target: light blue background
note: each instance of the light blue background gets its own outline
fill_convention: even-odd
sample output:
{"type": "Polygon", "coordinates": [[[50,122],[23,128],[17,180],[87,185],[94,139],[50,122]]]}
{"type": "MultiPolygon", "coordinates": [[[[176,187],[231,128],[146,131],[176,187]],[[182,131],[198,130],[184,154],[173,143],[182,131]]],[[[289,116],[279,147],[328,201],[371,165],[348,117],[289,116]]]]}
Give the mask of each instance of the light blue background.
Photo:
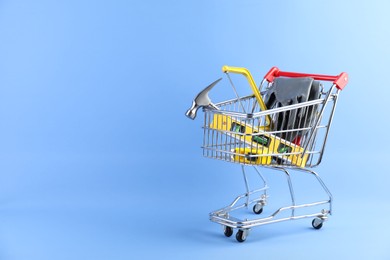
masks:
{"type": "MultiPolygon", "coordinates": [[[[390,230],[387,219],[390,213],[388,158],[388,102],[390,93],[388,83],[390,52],[390,21],[388,1],[214,1],[207,0],[187,1],[59,1],[39,0],[33,1],[1,0],[0,8],[0,259],[212,259],[331,259],[390,259],[390,230]],[[194,122],[185,118],[184,113],[200,90],[222,75],[221,68],[224,64],[247,67],[258,82],[273,65],[283,70],[328,74],[350,73],[350,83],[341,94],[323,163],[318,170],[335,196],[334,214],[321,230],[314,232],[308,219],[255,228],[245,243],[238,243],[232,238],[224,238],[220,226],[208,221],[208,213],[227,204],[237,194],[244,191],[239,166],[202,158],[200,146],[202,141],[201,115],[194,122]]],[[[287,194],[286,185],[273,173],[265,175],[276,184],[270,195],[275,198],[287,194]]],[[[209,94],[215,102],[224,99],[223,86],[209,94]]],[[[303,178],[307,191],[316,190],[303,178]]]]}

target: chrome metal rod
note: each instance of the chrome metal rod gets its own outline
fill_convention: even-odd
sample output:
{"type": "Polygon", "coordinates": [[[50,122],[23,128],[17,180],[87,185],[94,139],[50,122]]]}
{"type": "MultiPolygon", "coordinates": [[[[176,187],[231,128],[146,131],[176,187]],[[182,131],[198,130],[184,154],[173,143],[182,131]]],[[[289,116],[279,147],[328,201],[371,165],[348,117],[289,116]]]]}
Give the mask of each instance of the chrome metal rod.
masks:
{"type": "MultiPolygon", "coordinates": [[[[247,195],[247,193],[243,194],[242,194],[236,197],[231,204],[221,209],[212,212],[209,214],[222,214],[231,211],[235,209],[241,208],[246,206],[246,203],[243,204],[239,206],[234,207],[238,202],[240,200],[246,197],[247,195]]],[[[268,189],[269,188],[268,186],[264,186],[264,187],[254,190],[250,191],[249,194],[250,195],[264,191],[268,189]]],[[[250,204],[256,201],[259,201],[259,199],[254,199],[248,204],[250,204]]]]}
{"type": "Polygon", "coordinates": [[[337,91],[336,95],[332,109],[329,120],[328,125],[324,138],[322,148],[318,162],[318,164],[321,163],[322,159],[326,144],[328,136],[329,130],[330,130],[334,115],[334,114],[336,107],[338,99],[338,95],[340,91],[338,88],[337,91]]]}
{"type": "Polygon", "coordinates": [[[325,98],[324,103],[319,113],[319,114],[315,123],[312,127],[311,133],[309,135],[309,139],[308,139],[303,151],[302,156],[305,154],[308,147],[314,136],[314,132],[315,132],[317,127],[319,124],[326,107],[327,104],[330,98],[333,91],[333,90],[336,86],[337,85],[333,84],[327,94],[325,98]]]}
{"type": "Polygon", "coordinates": [[[292,209],[291,216],[293,217],[295,213],[294,210],[295,210],[294,206],[296,205],[295,202],[295,196],[292,183],[291,180],[290,173],[284,168],[278,167],[274,167],[274,169],[281,171],[283,171],[286,175],[289,188],[291,200],[292,202],[292,209]]]}
{"type": "Polygon", "coordinates": [[[298,205],[294,206],[289,206],[280,208],[268,217],[252,220],[245,220],[235,219],[232,222],[231,217],[227,217],[227,218],[216,215],[210,214],[210,219],[215,222],[221,223],[228,223],[234,227],[239,228],[248,228],[261,225],[279,222],[288,220],[292,220],[313,217],[326,217],[326,213],[322,212],[315,213],[311,214],[307,214],[278,219],[274,219],[277,215],[286,210],[298,209],[299,208],[311,207],[330,203],[327,201],[321,201],[319,202],[311,203],[298,205]]]}

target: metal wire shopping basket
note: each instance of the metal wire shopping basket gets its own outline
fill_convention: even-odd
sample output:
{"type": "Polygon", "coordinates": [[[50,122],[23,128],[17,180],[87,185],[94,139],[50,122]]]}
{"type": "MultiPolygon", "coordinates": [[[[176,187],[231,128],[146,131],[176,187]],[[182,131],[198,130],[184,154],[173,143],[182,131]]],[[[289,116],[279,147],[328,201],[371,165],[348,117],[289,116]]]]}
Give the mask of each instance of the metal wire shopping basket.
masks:
{"type": "Polygon", "coordinates": [[[258,90],[248,69],[224,66],[223,71],[227,73],[238,73],[246,76],[254,94],[249,96],[240,97],[214,104],[207,97],[202,104],[204,113],[203,138],[203,153],[205,157],[243,165],[241,166],[246,186],[246,192],[236,197],[232,203],[228,206],[210,213],[210,220],[223,225],[225,236],[232,236],[234,228],[238,229],[236,239],[240,242],[245,241],[249,231],[253,227],[271,223],[304,218],[313,218],[312,225],[315,229],[321,228],[324,222],[332,212],[332,196],[328,189],[317,173],[311,169],[321,163],[322,158],[337,102],[338,95],[348,82],[347,73],[342,73],[337,76],[284,72],[275,67],[268,71],[258,90]],[[267,183],[258,166],[266,167],[284,172],[287,177],[291,199],[291,205],[279,208],[270,216],[248,220],[244,220],[231,216],[231,211],[252,205],[254,214],[260,214],[267,202],[267,183]],[[290,170],[304,171],[314,176],[329,197],[324,200],[303,204],[296,204],[290,174],[290,170]],[[253,167],[264,184],[261,188],[254,190],[249,189],[245,166],[253,167]],[[296,209],[315,207],[323,205],[321,211],[302,214],[296,214],[296,209]],[[285,93],[293,93],[298,88],[302,88],[294,103],[294,95],[289,96],[285,93]],[[333,83],[326,89],[322,83],[328,81],[333,83]],[[279,217],[286,211],[290,212],[287,217],[279,217]],[[288,101],[278,102],[280,98],[288,101]],[[294,89],[286,90],[287,86],[294,89]],[[301,95],[302,90],[307,94],[301,95]]]}

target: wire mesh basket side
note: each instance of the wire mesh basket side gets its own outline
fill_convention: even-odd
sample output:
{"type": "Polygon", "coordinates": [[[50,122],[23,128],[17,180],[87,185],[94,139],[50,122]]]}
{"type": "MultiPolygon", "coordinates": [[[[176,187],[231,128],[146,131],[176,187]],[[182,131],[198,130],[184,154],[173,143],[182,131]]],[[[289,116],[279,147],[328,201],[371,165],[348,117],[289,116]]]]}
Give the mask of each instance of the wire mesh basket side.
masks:
{"type": "MultiPolygon", "coordinates": [[[[327,104],[322,100],[311,101],[291,106],[282,107],[256,113],[246,113],[242,111],[258,111],[256,100],[252,97],[246,97],[238,99],[231,100],[217,104],[219,110],[205,109],[204,126],[203,155],[206,157],[236,163],[268,166],[313,167],[320,163],[327,134],[331,115],[323,112],[319,126],[313,127],[314,123],[318,117],[318,111],[327,104]],[[271,118],[270,123],[266,118],[271,118]],[[314,136],[309,138],[310,134],[314,136]]],[[[334,101],[333,97],[329,102],[334,101]]]]}

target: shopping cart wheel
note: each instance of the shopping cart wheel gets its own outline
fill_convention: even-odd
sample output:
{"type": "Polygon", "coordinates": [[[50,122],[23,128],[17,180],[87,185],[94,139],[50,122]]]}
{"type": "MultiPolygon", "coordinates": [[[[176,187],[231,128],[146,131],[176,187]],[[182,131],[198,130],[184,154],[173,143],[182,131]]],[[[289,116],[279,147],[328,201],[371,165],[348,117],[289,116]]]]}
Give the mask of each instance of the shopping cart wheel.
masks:
{"type": "Polygon", "coordinates": [[[232,228],[228,226],[224,226],[224,233],[226,237],[230,237],[233,233],[233,228],[232,228]]]}
{"type": "Polygon", "coordinates": [[[246,239],[248,234],[248,230],[240,230],[242,229],[238,230],[236,236],[236,240],[239,242],[244,242],[246,239]]]}
{"type": "Polygon", "coordinates": [[[314,220],[313,218],[312,224],[313,228],[317,229],[321,229],[323,225],[323,220],[320,218],[315,218],[314,220]]]}
{"type": "Polygon", "coordinates": [[[263,204],[259,203],[258,203],[254,205],[253,208],[253,212],[256,214],[261,214],[263,211],[263,204]]]}

